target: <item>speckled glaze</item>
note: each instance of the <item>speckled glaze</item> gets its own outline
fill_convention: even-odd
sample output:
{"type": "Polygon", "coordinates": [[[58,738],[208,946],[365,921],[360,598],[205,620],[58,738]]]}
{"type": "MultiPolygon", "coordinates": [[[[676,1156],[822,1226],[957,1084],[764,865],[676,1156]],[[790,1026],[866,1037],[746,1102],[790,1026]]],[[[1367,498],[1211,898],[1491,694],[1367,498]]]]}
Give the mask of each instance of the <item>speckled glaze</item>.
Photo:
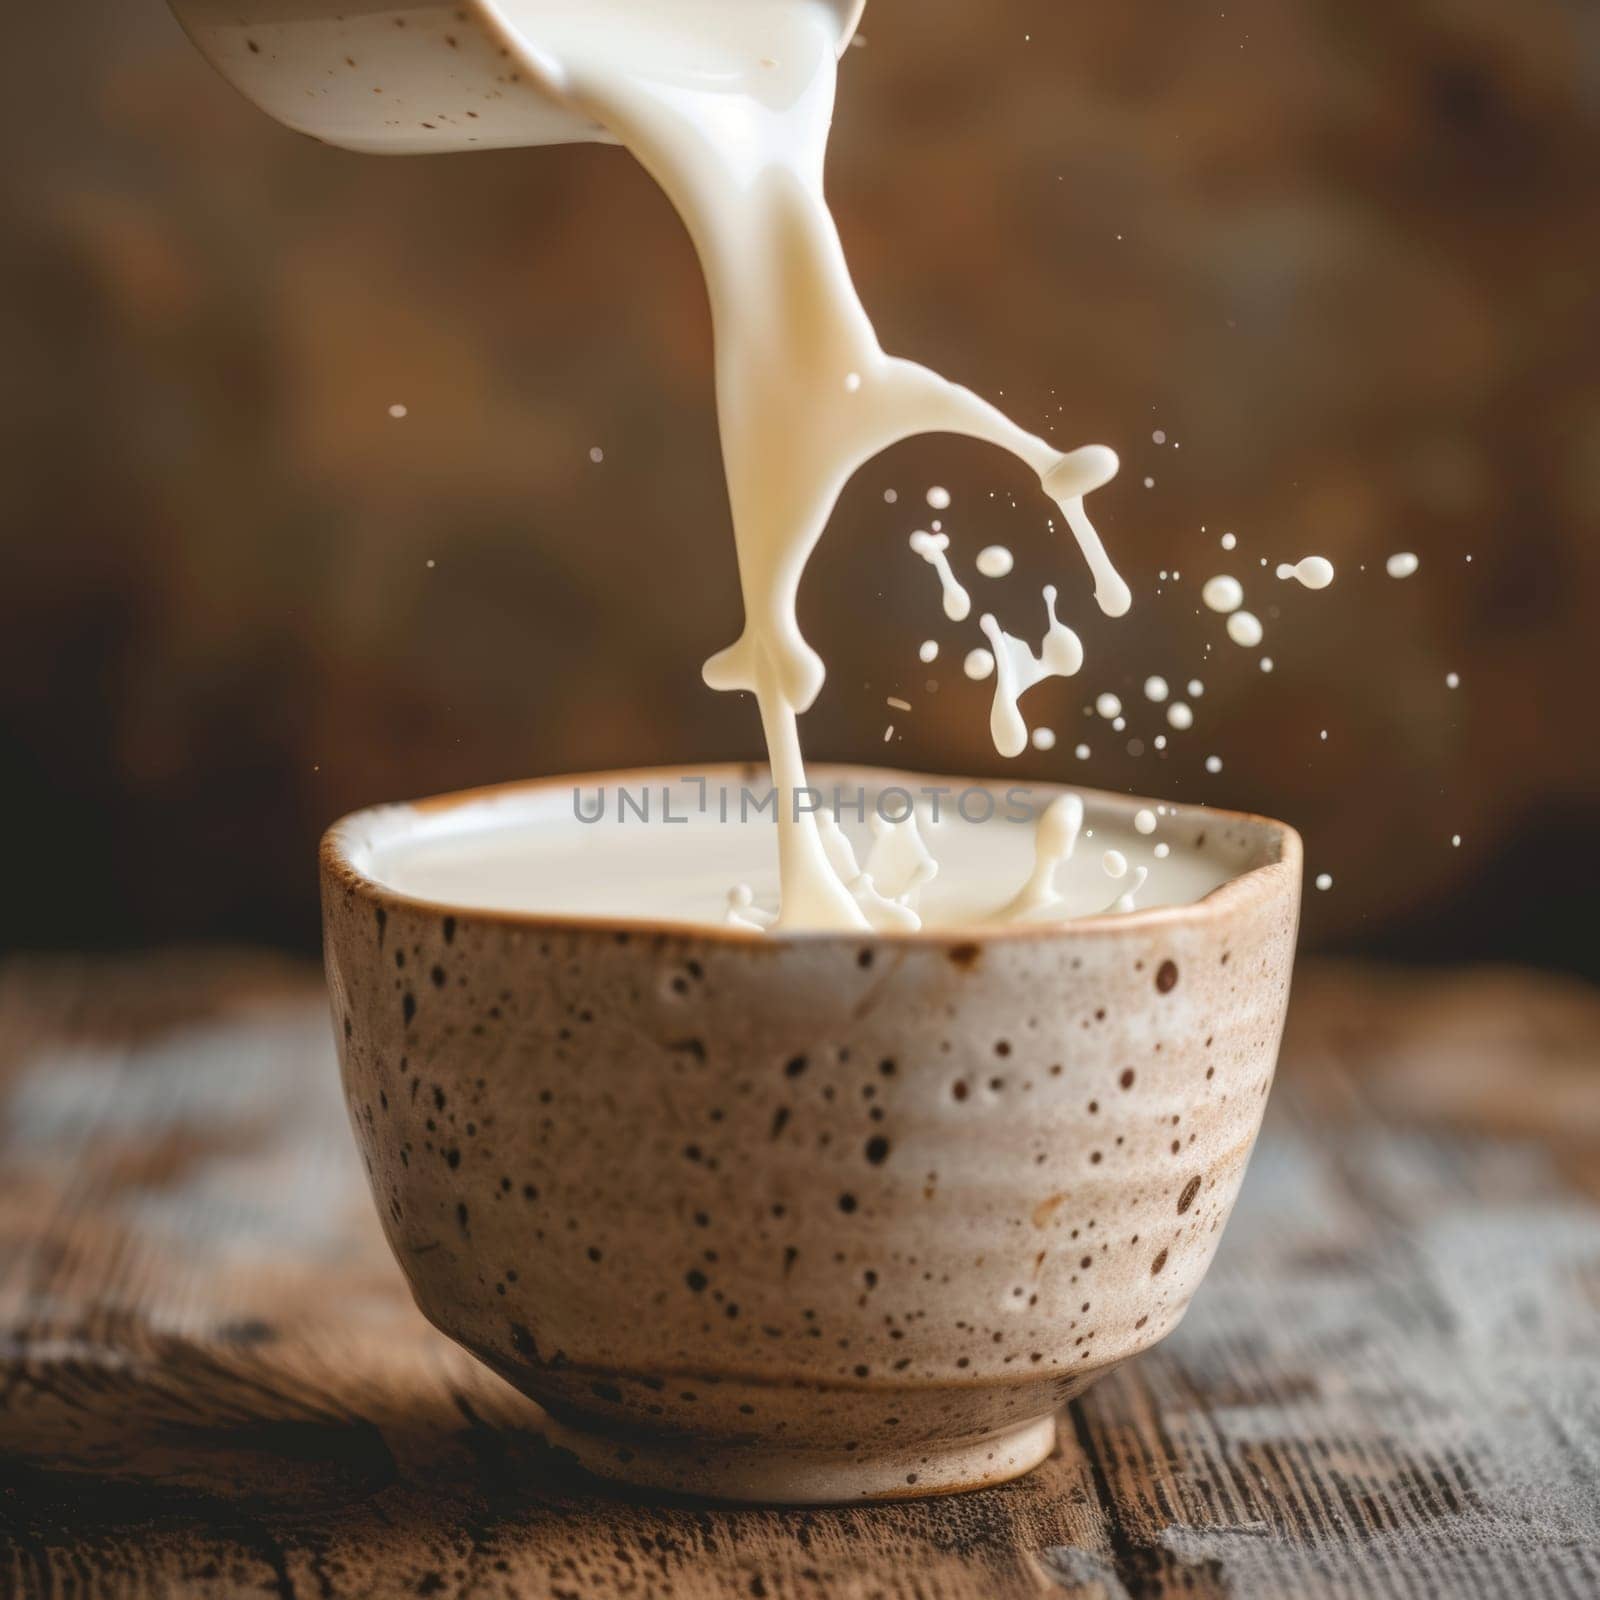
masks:
{"type": "MultiPolygon", "coordinates": [[[[564,104],[560,65],[538,53],[537,20],[541,0],[204,0],[171,0],[172,9],[196,46],[227,80],[274,119],[331,145],[374,154],[414,154],[586,141],[612,142],[608,133],[564,104]]],[[[855,31],[865,0],[828,0],[837,17],[841,51],[855,31]]]]}
{"type": "MultiPolygon", "coordinates": [[[[679,926],[520,917],[419,902],[382,889],[359,870],[369,843],[414,826],[422,811],[403,805],[359,813],[330,829],[322,848],[327,970],[347,1100],[386,1233],[424,1314],[547,1409],[552,1437],[596,1473],[656,1488],[742,1501],[810,1503],[928,1494],[988,1485],[1028,1470],[1050,1452],[1060,1404],[1173,1329],[1210,1263],[1258,1131],[1287,1003],[1299,907],[1301,848],[1293,829],[1257,817],[1181,807],[1168,837],[1221,853],[1241,874],[1199,903],[1041,928],[954,935],[764,937],[679,926]]],[[[1090,816],[1133,812],[1140,800],[1086,792],[1090,816]]],[[[664,774],[606,774],[550,783],[660,781],[664,774]]],[[[881,778],[835,768],[824,779],[881,778]]]]}

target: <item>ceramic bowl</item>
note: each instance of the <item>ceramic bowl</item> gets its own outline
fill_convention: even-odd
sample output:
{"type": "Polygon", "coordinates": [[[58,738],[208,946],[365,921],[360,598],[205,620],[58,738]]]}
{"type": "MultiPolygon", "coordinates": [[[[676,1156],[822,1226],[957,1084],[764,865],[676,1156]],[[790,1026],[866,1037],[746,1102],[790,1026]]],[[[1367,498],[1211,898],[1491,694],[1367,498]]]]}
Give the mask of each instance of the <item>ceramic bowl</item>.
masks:
{"type": "MultiPolygon", "coordinates": [[[[989,1485],[1027,1471],[1050,1452],[1062,1403],[1175,1328],[1212,1258],[1261,1122],[1288,998],[1300,896],[1301,844],[1283,823],[1201,807],[1171,810],[1165,836],[1215,857],[1231,877],[1196,904],[988,933],[763,937],[711,927],[512,914],[408,899],[368,875],[375,855],[416,829],[469,825],[483,793],[359,812],[331,828],[322,846],[326,963],[346,1097],[385,1232],[424,1314],[545,1408],[550,1437],[594,1473],[653,1488],[746,1502],[819,1503],[920,1495],[989,1485]]],[[[1143,801],[1080,790],[1094,819],[1126,822],[1143,801]]],[[[538,784],[498,792],[499,806],[538,800],[538,784]]]]}

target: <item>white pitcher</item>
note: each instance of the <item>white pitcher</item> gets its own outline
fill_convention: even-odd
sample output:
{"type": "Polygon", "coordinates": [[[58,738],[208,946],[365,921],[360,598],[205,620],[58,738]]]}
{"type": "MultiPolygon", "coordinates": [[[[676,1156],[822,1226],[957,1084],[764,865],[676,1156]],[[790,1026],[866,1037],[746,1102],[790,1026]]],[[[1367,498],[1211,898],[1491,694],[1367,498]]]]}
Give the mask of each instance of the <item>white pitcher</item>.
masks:
{"type": "MultiPolygon", "coordinates": [[[[179,22],[208,60],[249,99],[283,124],[329,144],[367,153],[406,154],[587,141],[611,142],[606,132],[566,103],[559,64],[537,53],[539,12],[571,8],[584,0],[288,0],[170,0],[179,22]]],[[[837,18],[838,49],[842,52],[853,34],[866,0],[823,0],[837,18]]]]}

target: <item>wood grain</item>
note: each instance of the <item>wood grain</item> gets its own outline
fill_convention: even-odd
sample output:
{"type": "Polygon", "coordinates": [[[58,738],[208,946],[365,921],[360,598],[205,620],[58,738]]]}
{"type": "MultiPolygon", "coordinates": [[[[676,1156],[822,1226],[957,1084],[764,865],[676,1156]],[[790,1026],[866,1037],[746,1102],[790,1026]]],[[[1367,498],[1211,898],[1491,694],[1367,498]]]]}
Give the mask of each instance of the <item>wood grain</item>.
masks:
{"type": "Polygon", "coordinates": [[[0,972],[0,1595],[869,1597],[956,1600],[1017,1596],[1592,1596],[1600,1587],[1600,999],[1588,991],[1503,973],[1420,980],[1322,968],[1302,979],[1270,1122],[1212,1275],[1179,1333],[1071,1408],[1058,1455],[1023,1482],[959,1499],[795,1514],[656,1504],[581,1481],[542,1440],[538,1411],[428,1328],[413,1308],[378,1232],[344,1121],[320,994],[302,971],[248,957],[109,963],[29,963],[0,972]]]}

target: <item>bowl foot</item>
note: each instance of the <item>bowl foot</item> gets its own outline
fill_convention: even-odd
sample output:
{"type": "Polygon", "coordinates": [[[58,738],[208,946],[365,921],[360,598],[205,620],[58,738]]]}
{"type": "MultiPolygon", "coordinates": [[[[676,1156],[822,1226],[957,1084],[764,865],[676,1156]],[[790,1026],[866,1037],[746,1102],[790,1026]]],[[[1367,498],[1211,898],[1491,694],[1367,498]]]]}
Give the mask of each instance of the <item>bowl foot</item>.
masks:
{"type": "Polygon", "coordinates": [[[999,1484],[1028,1472],[1050,1455],[1056,1440],[1055,1417],[1050,1414],[982,1437],[953,1444],[926,1443],[892,1451],[793,1449],[763,1444],[724,1445],[703,1439],[622,1438],[591,1432],[546,1418],[548,1441],[574,1455],[585,1470],[597,1476],[649,1489],[737,1503],[775,1505],[823,1505],[957,1493],[999,1484]]]}

